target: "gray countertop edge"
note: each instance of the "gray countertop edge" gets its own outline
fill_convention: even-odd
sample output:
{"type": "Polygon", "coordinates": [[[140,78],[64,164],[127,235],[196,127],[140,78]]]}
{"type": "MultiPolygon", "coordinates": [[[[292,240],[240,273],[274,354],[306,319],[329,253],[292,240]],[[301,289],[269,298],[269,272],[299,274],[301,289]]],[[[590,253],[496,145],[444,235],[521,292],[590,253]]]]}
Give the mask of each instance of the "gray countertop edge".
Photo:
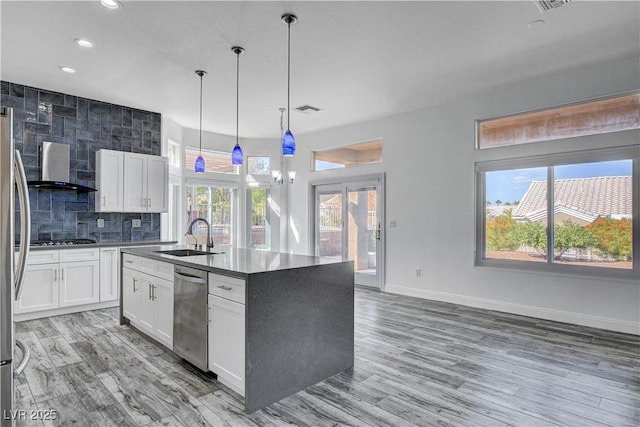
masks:
{"type": "Polygon", "coordinates": [[[200,255],[185,257],[178,257],[159,253],[155,251],[164,250],[187,249],[187,245],[168,245],[135,248],[123,248],[120,252],[128,254],[135,255],[183,266],[202,270],[214,273],[246,279],[251,275],[276,271],[293,270],[320,265],[328,265],[342,263],[350,263],[354,261],[344,261],[312,256],[281,253],[232,247],[217,248],[216,250],[224,250],[225,253],[210,255],[200,255]],[[284,262],[276,266],[270,265],[269,267],[249,265],[245,261],[241,261],[234,265],[226,265],[220,266],[212,265],[214,261],[211,257],[216,257],[220,259],[231,256],[230,252],[246,256],[251,253],[264,256],[279,256],[284,258],[284,262]],[[294,261],[292,266],[289,261],[294,261]]]}
{"type": "Polygon", "coordinates": [[[34,245],[30,246],[30,251],[51,250],[81,249],[86,248],[98,248],[121,247],[149,246],[166,245],[172,245],[177,243],[177,241],[124,241],[122,242],[107,242],[91,244],[46,246],[34,245]]]}

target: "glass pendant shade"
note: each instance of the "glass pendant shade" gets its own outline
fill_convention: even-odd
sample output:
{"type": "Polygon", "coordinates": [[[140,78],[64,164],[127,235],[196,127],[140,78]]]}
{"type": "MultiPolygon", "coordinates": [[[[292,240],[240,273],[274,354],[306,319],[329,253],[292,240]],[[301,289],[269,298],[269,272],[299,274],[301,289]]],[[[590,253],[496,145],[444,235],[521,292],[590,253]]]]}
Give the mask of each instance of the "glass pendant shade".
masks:
{"type": "Polygon", "coordinates": [[[295,138],[290,130],[287,130],[283,137],[282,142],[282,150],[283,156],[287,157],[294,156],[296,148],[295,138]]]}
{"type": "Polygon", "coordinates": [[[243,153],[241,147],[237,144],[236,144],[232,152],[232,164],[237,165],[242,165],[243,163],[243,153]]]}
{"type": "Polygon", "coordinates": [[[200,155],[196,158],[194,168],[195,172],[199,173],[203,173],[205,170],[205,163],[204,158],[200,155]]]}

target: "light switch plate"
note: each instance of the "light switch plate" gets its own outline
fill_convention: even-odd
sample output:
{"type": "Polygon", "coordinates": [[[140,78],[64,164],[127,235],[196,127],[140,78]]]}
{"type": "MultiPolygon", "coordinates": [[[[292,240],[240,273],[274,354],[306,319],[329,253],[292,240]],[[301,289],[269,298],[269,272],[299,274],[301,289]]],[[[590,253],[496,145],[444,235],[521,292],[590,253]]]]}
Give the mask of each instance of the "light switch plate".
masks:
{"type": "Polygon", "coordinates": [[[141,227],[141,219],[132,219],[132,226],[133,228],[137,228],[141,227]]]}
{"type": "Polygon", "coordinates": [[[104,223],[104,219],[98,219],[97,222],[97,227],[100,228],[104,228],[105,224],[104,223]]]}

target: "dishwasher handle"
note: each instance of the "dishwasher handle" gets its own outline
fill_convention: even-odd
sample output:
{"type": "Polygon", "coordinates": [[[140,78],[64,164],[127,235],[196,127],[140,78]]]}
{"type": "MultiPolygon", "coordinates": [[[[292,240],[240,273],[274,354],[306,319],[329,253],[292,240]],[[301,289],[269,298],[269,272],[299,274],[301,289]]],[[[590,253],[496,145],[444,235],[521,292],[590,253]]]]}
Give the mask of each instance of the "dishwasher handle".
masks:
{"type": "Polygon", "coordinates": [[[174,272],[175,275],[178,279],[197,284],[207,284],[207,280],[199,277],[185,274],[184,273],[174,272]]]}

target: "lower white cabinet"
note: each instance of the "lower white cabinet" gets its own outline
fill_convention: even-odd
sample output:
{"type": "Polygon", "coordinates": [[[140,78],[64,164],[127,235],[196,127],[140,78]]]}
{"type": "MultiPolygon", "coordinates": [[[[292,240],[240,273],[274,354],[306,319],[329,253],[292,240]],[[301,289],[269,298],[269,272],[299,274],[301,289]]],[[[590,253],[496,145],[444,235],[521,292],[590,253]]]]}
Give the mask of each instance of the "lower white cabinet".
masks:
{"type": "Polygon", "coordinates": [[[169,272],[173,270],[173,264],[137,257],[126,254],[125,259],[126,267],[122,268],[123,315],[137,328],[156,339],[170,348],[173,348],[173,318],[174,288],[173,281],[166,278],[169,272]],[[148,271],[155,272],[159,275],[150,275],[148,271]]]}
{"type": "Polygon", "coordinates": [[[15,304],[15,313],[19,314],[99,302],[99,250],[95,248],[53,251],[34,251],[30,254],[26,270],[22,293],[20,298],[15,304]]]}
{"type": "Polygon", "coordinates": [[[112,248],[100,248],[100,279],[99,298],[101,302],[110,301],[114,301],[118,299],[118,283],[119,261],[119,248],[116,247],[112,248]]]}
{"type": "Polygon", "coordinates": [[[209,294],[207,299],[210,312],[210,319],[208,332],[209,358],[209,370],[217,374],[218,380],[243,396],[245,395],[245,305],[234,301],[209,294]]]}
{"type": "Polygon", "coordinates": [[[55,264],[27,265],[24,277],[24,283],[20,299],[15,302],[15,313],[25,313],[44,310],[54,309],[59,307],[58,267],[58,263],[55,264]]]}

